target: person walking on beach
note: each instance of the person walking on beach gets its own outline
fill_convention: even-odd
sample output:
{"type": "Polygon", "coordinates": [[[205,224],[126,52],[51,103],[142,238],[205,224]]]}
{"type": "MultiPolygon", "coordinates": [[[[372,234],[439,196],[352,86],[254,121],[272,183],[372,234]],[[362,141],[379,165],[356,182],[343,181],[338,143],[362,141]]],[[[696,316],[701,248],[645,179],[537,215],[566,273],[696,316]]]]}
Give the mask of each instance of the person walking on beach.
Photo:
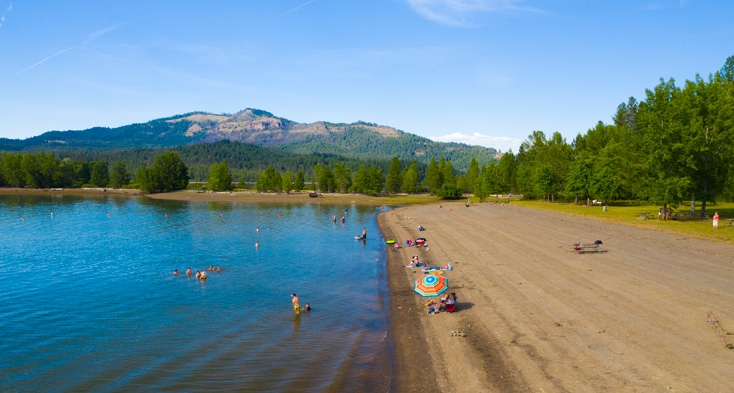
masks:
{"type": "Polygon", "coordinates": [[[295,292],[291,294],[292,299],[292,303],[295,314],[300,314],[300,307],[299,300],[295,292]]]}
{"type": "Polygon", "coordinates": [[[713,227],[714,229],[718,229],[718,225],[719,217],[718,211],[717,213],[716,211],[713,217],[713,227]]]}

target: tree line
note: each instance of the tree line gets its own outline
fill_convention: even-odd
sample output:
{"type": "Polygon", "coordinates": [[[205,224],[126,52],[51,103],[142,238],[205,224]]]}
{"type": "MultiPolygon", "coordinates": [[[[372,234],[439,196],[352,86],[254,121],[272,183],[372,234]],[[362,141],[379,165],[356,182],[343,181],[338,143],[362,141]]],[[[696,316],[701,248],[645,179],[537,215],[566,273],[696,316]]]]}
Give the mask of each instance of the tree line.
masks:
{"type": "Polygon", "coordinates": [[[599,123],[583,135],[579,134],[570,144],[557,132],[548,137],[541,131],[534,131],[521,145],[517,154],[506,153],[497,164],[491,164],[481,171],[481,182],[476,184],[475,193],[481,196],[497,192],[510,192],[522,194],[526,197],[553,201],[558,198],[577,201],[595,198],[607,203],[616,199],[641,199],[663,206],[678,206],[685,201],[701,201],[701,216],[705,215],[706,204],[721,199],[731,199],[734,195],[734,173],[732,160],[734,132],[734,56],[728,58],[720,70],[706,78],[697,75],[680,86],[671,78],[646,91],[646,98],[640,103],[633,97],[618,106],[612,124],[599,123]]]}
{"type": "MultiPolygon", "coordinates": [[[[177,152],[167,150],[153,158],[152,164],[139,167],[133,177],[123,161],[116,161],[110,170],[105,161],[83,162],[54,156],[49,152],[27,153],[0,153],[0,186],[35,188],[124,187],[137,188],[150,193],[185,189],[189,187],[189,168],[177,152]]],[[[390,162],[387,174],[378,165],[361,163],[353,172],[345,161],[337,161],[330,165],[318,163],[312,167],[313,178],[307,181],[304,171],[278,171],[271,165],[260,172],[254,186],[257,191],[285,192],[305,190],[308,186],[310,190],[325,192],[353,192],[374,195],[385,193],[416,193],[428,191],[447,198],[461,197],[463,191],[470,191],[469,183],[462,174],[455,174],[451,162],[442,157],[438,163],[433,157],[422,180],[417,160],[404,166],[395,155],[390,162]]],[[[205,188],[212,190],[223,191],[249,187],[242,177],[235,186],[235,178],[226,160],[209,165],[205,188]]],[[[471,167],[478,167],[474,159],[471,167]]]]}

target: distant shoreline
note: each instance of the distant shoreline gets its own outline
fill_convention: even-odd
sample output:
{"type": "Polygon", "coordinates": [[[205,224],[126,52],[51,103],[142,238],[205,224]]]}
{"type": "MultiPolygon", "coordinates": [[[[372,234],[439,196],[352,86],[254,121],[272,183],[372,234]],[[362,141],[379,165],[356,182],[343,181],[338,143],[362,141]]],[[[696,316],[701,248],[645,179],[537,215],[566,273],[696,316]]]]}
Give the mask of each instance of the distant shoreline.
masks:
{"type": "Polygon", "coordinates": [[[142,195],[141,191],[136,189],[124,189],[102,188],[52,188],[48,189],[32,188],[0,188],[0,195],[91,195],[142,195]]]}
{"type": "Polygon", "coordinates": [[[191,201],[232,202],[259,203],[298,203],[321,204],[354,204],[372,206],[388,205],[393,207],[414,204],[434,203],[435,198],[428,195],[417,195],[388,197],[384,196],[377,197],[362,194],[342,193],[318,193],[319,197],[309,197],[309,191],[282,193],[263,193],[251,190],[226,192],[186,190],[163,193],[148,194],[136,189],[90,188],[53,188],[49,189],[27,188],[0,188],[0,195],[84,195],[89,196],[114,195],[142,196],[154,199],[165,200],[191,201]]]}

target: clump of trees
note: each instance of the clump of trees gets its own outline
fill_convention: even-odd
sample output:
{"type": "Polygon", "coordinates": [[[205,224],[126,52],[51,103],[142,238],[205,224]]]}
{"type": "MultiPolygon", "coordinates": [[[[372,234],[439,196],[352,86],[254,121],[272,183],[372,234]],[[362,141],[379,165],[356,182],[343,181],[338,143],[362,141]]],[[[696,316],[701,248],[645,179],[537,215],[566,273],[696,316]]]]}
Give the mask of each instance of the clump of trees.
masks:
{"type": "Polygon", "coordinates": [[[189,181],[188,170],[177,152],[173,152],[166,150],[163,154],[156,156],[152,167],[143,166],[137,171],[135,180],[139,188],[144,191],[152,193],[171,191],[186,189],[189,181]]]}
{"type": "Polygon", "coordinates": [[[105,162],[79,162],[67,158],[61,159],[48,152],[28,153],[6,153],[0,152],[0,186],[8,187],[39,188],[105,187],[109,186],[119,188],[129,183],[129,179],[123,163],[117,162],[111,175],[105,162]],[[122,171],[127,177],[123,176],[122,171]]]}
{"type": "Polygon", "coordinates": [[[521,193],[526,197],[552,201],[559,197],[576,201],[594,198],[608,203],[618,198],[639,198],[663,206],[678,206],[684,201],[701,201],[701,216],[706,215],[706,204],[720,198],[731,199],[734,195],[734,167],[730,159],[734,150],[734,56],[728,58],[722,69],[706,78],[698,76],[678,87],[673,79],[661,79],[658,85],[646,91],[645,100],[639,102],[633,97],[618,106],[612,124],[599,123],[583,135],[579,135],[569,145],[557,131],[548,138],[542,131],[534,131],[521,145],[517,155],[505,154],[498,164],[483,169],[479,181],[475,185],[475,192],[480,198],[497,191],[521,193]]]}

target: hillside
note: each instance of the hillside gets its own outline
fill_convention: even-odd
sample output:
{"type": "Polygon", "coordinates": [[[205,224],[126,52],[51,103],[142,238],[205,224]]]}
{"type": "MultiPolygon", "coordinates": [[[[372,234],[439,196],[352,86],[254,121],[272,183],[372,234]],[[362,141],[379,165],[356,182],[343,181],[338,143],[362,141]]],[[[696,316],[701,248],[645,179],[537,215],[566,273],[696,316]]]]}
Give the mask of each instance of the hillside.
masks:
{"type": "Polygon", "coordinates": [[[310,123],[299,123],[275,116],[268,112],[255,109],[246,109],[232,115],[219,115],[201,112],[191,113],[114,128],[97,127],[79,131],[52,131],[23,140],[0,139],[0,150],[10,151],[63,150],[75,149],[96,150],[140,148],[162,148],[228,140],[275,148],[288,152],[303,154],[337,154],[347,158],[362,160],[368,159],[383,160],[396,156],[405,161],[416,159],[422,163],[427,163],[431,157],[445,157],[451,160],[456,170],[466,171],[473,156],[482,166],[496,159],[496,149],[453,143],[438,142],[389,127],[363,122],[347,124],[322,122],[310,123]]]}

